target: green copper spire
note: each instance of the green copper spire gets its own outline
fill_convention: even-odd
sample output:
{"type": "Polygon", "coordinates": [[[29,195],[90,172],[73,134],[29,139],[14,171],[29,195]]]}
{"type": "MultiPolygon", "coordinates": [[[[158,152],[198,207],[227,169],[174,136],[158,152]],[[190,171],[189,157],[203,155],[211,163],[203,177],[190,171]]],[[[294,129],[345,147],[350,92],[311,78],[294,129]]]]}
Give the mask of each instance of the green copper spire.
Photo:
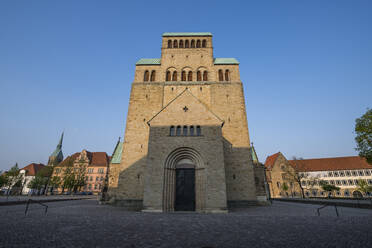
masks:
{"type": "Polygon", "coordinates": [[[60,163],[63,159],[62,147],[64,132],[63,132],[60,139],[58,144],[56,148],[52,154],[51,154],[49,158],[48,165],[56,165],[60,163]]]}
{"type": "Polygon", "coordinates": [[[251,152],[252,160],[254,164],[258,164],[259,163],[257,155],[255,149],[253,145],[253,141],[251,144],[251,150],[250,148],[251,152]]]}
{"type": "Polygon", "coordinates": [[[57,149],[61,150],[62,149],[62,145],[64,133],[64,131],[61,136],[60,140],[57,146],[57,149]]]}

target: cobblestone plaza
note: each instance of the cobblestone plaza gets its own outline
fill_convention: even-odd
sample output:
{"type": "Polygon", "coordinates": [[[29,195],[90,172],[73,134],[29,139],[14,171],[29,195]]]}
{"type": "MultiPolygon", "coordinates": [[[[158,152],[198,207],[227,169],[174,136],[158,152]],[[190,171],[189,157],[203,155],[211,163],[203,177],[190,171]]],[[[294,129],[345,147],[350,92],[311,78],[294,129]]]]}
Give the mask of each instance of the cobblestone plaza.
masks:
{"type": "Polygon", "coordinates": [[[280,202],[274,202],[272,206],[250,208],[225,214],[171,213],[164,214],[133,212],[125,211],[121,208],[107,205],[99,205],[95,199],[46,203],[50,207],[45,215],[43,207],[35,204],[31,205],[25,217],[25,205],[1,206],[0,211],[1,224],[0,229],[0,247],[128,247],[132,248],[145,247],[212,247],[216,248],[235,247],[372,247],[372,211],[368,209],[346,208],[338,207],[340,217],[336,217],[334,208],[328,207],[321,210],[321,217],[317,216],[316,210],[320,205],[280,202]]]}

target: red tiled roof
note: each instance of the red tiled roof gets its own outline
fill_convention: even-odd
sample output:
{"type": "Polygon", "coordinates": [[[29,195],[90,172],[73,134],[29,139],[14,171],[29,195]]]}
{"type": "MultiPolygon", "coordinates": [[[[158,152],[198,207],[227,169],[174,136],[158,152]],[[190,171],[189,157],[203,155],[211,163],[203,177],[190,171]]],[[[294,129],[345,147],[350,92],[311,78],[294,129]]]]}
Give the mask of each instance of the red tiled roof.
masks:
{"type": "Polygon", "coordinates": [[[109,163],[109,156],[105,153],[107,152],[87,152],[89,157],[90,163],[90,165],[97,166],[107,166],[109,163]]]}
{"type": "Polygon", "coordinates": [[[342,170],[365,169],[372,169],[372,165],[369,165],[366,160],[358,156],[348,156],[350,157],[345,157],[323,158],[313,159],[293,160],[289,160],[290,164],[294,167],[296,166],[299,171],[317,171],[338,170],[342,170]]]}
{"type": "Polygon", "coordinates": [[[74,154],[69,156],[62,161],[62,162],[57,165],[60,166],[72,166],[73,163],[80,154],[79,151],[78,153],[74,153],[74,154]]]}
{"type": "Polygon", "coordinates": [[[20,170],[25,170],[26,172],[26,176],[35,176],[37,172],[41,170],[41,169],[45,167],[45,165],[40,163],[41,164],[32,163],[30,164],[20,170]]]}
{"type": "MultiPolygon", "coordinates": [[[[105,153],[107,152],[91,152],[87,151],[87,155],[89,160],[89,165],[92,166],[107,166],[109,163],[110,157],[105,153]]],[[[75,160],[77,159],[80,154],[80,152],[76,153],[72,154],[74,155],[69,156],[61,162],[58,166],[68,166],[72,165],[75,160]]]]}
{"type": "Polygon", "coordinates": [[[280,153],[279,151],[278,153],[276,153],[267,157],[265,163],[265,167],[269,169],[270,168],[273,166],[276,160],[280,153]]]}

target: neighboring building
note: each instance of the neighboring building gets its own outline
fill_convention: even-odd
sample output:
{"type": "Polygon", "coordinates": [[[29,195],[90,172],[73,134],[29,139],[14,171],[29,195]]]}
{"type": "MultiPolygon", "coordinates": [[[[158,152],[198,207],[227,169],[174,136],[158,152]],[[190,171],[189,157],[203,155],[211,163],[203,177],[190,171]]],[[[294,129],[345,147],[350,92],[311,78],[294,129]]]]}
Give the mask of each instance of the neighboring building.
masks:
{"type": "Polygon", "coordinates": [[[20,174],[24,175],[23,176],[22,182],[22,194],[30,194],[37,193],[37,191],[33,189],[29,188],[29,184],[35,177],[38,172],[45,167],[45,165],[40,163],[41,164],[32,163],[21,169],[20,170],[20,174]]]}
{"type": "Polygon", "coordinates": [[[284,156],[281,152],[279,152],[267,157],[265,162],[266,174],[266,179],[269,186],[270,194],[271,198],[288,197],[301,197],[301,190],[298,184],[292,178],[288,176],[288,173],[295,173],[295,171],[288,160],[284,156]],[[284,183],[288,188],[287,192],[283,188],[284,183]]]}
{"type": "Polygon", "coordinates": [[[50,166],[54,166],[57,165],[61,162],[63,161],[63,157],[62,148],[63,137],[64,133],[62,133],[60,140],[56,148],[53,153],[49,156],[48,164],[46,165],[50,166]]]}
{"type": "Polygon", "coordinates": [[[366,160],[358,156],[310,159],[286,160],[282,153],[279,152],[267,157],[265,164],[266,168],[266,174],[270,189],[270,192],[273,198],[284,197],[301,197],[299,185],[286,176],[288,170],[296,171],[304,176],[301,182],[304,189],[304,193],[306,197],[327,197],[328,193],[324,192],[320,186],[320,181],[324,181],[327,183],[340,187],[340,191],[335,192],[335,197],[360,197],[364,194],[357,190],[358,184],[358,180],[364,180],[370,185],[372,185],[372,166],[367,163],[366,160]],[[285,192],[282,186],[284,182],[289,186],[292,181],[293,187],[285,192]]]}
{"type": "Polygon", "coordinates": [[[243,89],[239,71],[239,62],[233,58],[217,58],[213,57],[212,33],[163,33],[161,58],[149,59],[140,59],[137,63],[132,85],[124,140],[118,149],[110,165],[109,184],[107,195],[107,201],[132,209],[141,209],[145,211],[163,212],[174,211],[226,212],[229,207],[251,205],[266,201],[261,192],[257,193],[254,169],[251,152],[243,89]]]}
{"type": "Polygon", "coordinates": [[[99,194],[102,190],[105,184],[108,171],[108,166],[110,161],[110,157],[104,152],[91,152],[84,150],[82,152],[73,154],[74,155],[69,156],[54,168],[52,177],[57,176],[61,178],[61,186],[53,191],[60,193],[67,190],[62,187],[64,175],[67,167],[72,167],[76,175],[81,176],[85,178],[85,186],[78,188],[77,192],[91,192],[95,194],[99,194]],[[81,167],[84,170],[80,170],[81,167]]]}

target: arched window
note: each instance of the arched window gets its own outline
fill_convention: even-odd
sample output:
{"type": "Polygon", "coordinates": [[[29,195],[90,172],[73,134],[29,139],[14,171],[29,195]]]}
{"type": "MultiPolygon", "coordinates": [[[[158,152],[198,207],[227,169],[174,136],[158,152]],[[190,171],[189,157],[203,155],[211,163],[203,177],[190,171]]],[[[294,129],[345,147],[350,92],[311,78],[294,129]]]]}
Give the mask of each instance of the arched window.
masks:
{"type": "Polygon", "coordinates": [[[168,40],[168,48],[172,48],[172,40],[168,40]]]}
{"type": "Polygon", "coordinates": [[[201,81],[201,72],[199,71],[197,71],[197,81],[201,81]]]}
{"type": "Polygon", "coordinates": [[[181,126],[177,126],[176,132],[176,136],[180,136],[181,134],[181,126]]]}
{"type": "Polygon", "coordinates": [[[194,136],[194,126],[190,126],[190,136],[194,136]]]}
{"type": "Polygon", "coordinates": [[[191,40],[191,48],[195,48],[195,40],[191,40]]]}
{"type": "Polygon", "coordinates": [[[192,77],[193,76],[192,73],[193,75],[192,71],[189,71],[188,74],[188,81],[192,81],[193,80],[192,77]]]}
{"type": "Polygon", "coordinates": [[[201,41],[199,40],[197,40],[196,47],[199,48],[201,47],[201,41]]]}
{"type": "Polygon", "coordinates": [[[219,77],[219,81],[223,81],[223,71],[220,69],[218,72],[219,77]]]}
{"type": "Polygon", "coordinates": [[[155,73],[156,73],[154,69],[151,73],[151,76],[150,81],[155,81],[155,73]]]}
{"type": "Polygon", "coordinates": [[[182,71],[181,75],[181,79],[182,81],[186,81],[186,72],[184,71],[182,71]]]}
{"type": "Polygon", "coordinates": [[[187,126],[183,126],[183,136],[187,136],[187,128],[188,130],[187,126]]]}
{"type": "Polygon", "coordinates": [[[175,128],[176,127],[172,126],[170,128],[170,136],[174,136],[175,128]]]}
{"type": "Polygon", "coordinates": [[[146,70],[144,74],[144,81],[148,81],[149,79],[149,71],[146,70]]]}
{"type": "Polygon", "coordinates": [[[208,72],[206,71],[204,71],[203,76],[203,81],[208,81],[208,72]]]}
{"type": "Polygon", "coordinates": [[[225,73],[225,81],[229,81],[230,79],[229,74],[229,70],[226,70],[225,73]]]}
{"type": "Polygon", "coordinates": [[[173,72],[172,81],[177,81],[177,71],[175,71],[173,72]]]}
{"type": "Polygon", "coordinates": [[[184,42],[183,44],[183,40],[180,40],[179,43],[179,48],[183,48],[184,42]]]}
{"type": "Polygon", "coordinates": [[[178,48],[178,44],[177,40],[174,40],[173,43],[173,48],[178,48]]]}
{"type": "Polygon", "coordinates": [[[206,48],[207,41],[204,39],[202,42],[202,47],[205,48],[206,48]]]}
{"type": "Polygon", "coordinates": [[[171,75],[170,71],[167,71],[166,74],[166,81],[171,81],[171,75]]]}
{"type": "Polygon", "coordinates": [[[197,136],[201,136],[201,128],[202,127],[198,126],[196,128],[196,134],[197,136]]]}
{"type": "Polygon", "coordinates": [[[185,48],[189,48],[189,40],[186,40],[185,43],[185,48]]]}

